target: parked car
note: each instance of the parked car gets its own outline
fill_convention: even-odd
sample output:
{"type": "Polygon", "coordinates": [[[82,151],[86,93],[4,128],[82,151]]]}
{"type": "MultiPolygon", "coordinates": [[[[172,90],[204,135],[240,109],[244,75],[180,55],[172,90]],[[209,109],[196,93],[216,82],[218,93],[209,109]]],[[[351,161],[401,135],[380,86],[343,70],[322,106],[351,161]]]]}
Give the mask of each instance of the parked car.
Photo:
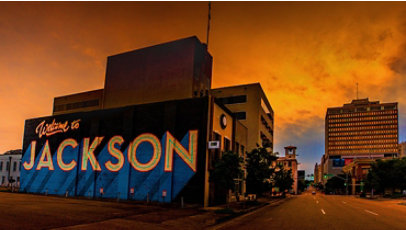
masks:
{"type": "Polygon", "coordinates": [[[316,193],[317,192],[313,190],[312,193],[312,195],[315,195],[316,193]]]}

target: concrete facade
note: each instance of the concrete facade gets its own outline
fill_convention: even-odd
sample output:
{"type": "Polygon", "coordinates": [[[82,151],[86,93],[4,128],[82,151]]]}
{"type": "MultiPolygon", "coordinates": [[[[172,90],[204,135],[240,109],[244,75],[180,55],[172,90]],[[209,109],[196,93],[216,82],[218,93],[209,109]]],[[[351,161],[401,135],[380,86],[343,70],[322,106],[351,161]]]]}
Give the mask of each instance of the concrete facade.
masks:
{"type": "Polygon", "coordinates": [[[157,45],[128,52],[108,57],[104,90],[103,108],[111,108],[137,104],[149,103],[163,101],[207,96],[211,87],[212,57],[207,51],[206,45],[200,42],[195,36],[191,37],[157,45]]]}
{"type": "Polygon", "coordinates": [[[329,178],[343,172],[341,168],[356,159],[364,158],[373,159],[381,159],[398,157],[399,152],[398,139],[398,106],[397,102],[391,103],[381,103],[378,101],[369,101],[368,98],[352,100],[351,103],[345,104],[341,107],[333,107],[327,109],[325,121],[325,152],[323,164],[324,183],[329,178]],[[326,174],[328,178],[325,178],[326,174]]]}
{"type": "Polygon", "coordinates": [[[57,97],[54,98],[53,115],[65,114],[69,113],[80,112],[85,112],[90,111],[97,110],[102,108],[103,93],[103,89],[98,89],[100,90],[96,90],[68,95],[57,97]]]}
{"type": "Polygon", "coordinates": [[[294,146],[289,146],[285,147],[285,156],[283,157],[279,157],[277,160],[277,165],[282,165],[284,170],[293,170],[291,171],[292,175],[292,178],[294,181],[292,188],[290,192],[293,192],[294,194],[298,194],[298,163],[296,157],[296,149],[298,149],[294,146]]]}
{"type": "MultiPolygon", "coordinates": [[[[227,198],[224,196],[232,191],[222,191],[217,189],[214,184],[209,182],[210,170],[213,170],[216,162],[221,159],[224,152],[232,151],[236,153],[245,160],[246,153],[245,149],[247,145],[247,128],[239,121],[235,118],[233,113],[220,103],[216,103],[215,97],[213,98],[212,109],[212,113],[210,121],[209,140],[212,141],[217,141],[220,143],[220,147],[216,149],[208,149],[208,165],[206,174],[207,178],[208,193],[205,201],[208,204],[213,204],[220,203],[227,198]]],[[[243,178],[235,178],[236,186],[233,190],[234,194],[240,195],[246,193],[246,185],[243,178]]],[[[246,171],[244,165],[243,166],[244,173],[246,176],[246,171]]]]}
{"type": "Polygon", "coordinates": [[[399,145],[399,158],[401,158],[406,157],[406,142],[401,142],[399,145]]]}
{"type": "Polygon", "coordinates": [[[248,152],[257,147],[262,146],[269,146],[272,152],[274,143],[273,139],[274,133],[274,112],[260,84],[258,82],[253,84],[241,85],[235,86],[212,89],[211,94],[218,99],[230,110],[235,114],[237,118],[248,130],[248,137],[247,150],[248,152]]]}
{"type": "Polygon", "coordinates": [[[10,186],[11,184],[10,185],[9,179],[13,179],[14,181],[11,185],[15,186],[19,187],[20,179],[20,171],[22,152],[21,150],[12,150],[0,155],[0,185],[3,186],[10,186]]]}

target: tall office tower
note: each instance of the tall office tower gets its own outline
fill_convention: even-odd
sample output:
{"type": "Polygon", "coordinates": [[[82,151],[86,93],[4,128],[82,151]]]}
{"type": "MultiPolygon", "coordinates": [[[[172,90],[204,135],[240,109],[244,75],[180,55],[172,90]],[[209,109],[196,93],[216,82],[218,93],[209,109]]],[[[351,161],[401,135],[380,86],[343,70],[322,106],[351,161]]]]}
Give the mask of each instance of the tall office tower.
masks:
{"type": "Polygon", "coordinates": [[[325,151],[328,171],[323,174],[332,175],[336,175],[341,172],[342,167],[350,163],[355,159],[371,159],[392,158],[398,156],[398,106],[397,102],[391,103],[381,103],[378,101],[369,101],[368,98],[353,100],[350,104],[345,104],[341,107],[328,108],[325,120],[325,151]]]}

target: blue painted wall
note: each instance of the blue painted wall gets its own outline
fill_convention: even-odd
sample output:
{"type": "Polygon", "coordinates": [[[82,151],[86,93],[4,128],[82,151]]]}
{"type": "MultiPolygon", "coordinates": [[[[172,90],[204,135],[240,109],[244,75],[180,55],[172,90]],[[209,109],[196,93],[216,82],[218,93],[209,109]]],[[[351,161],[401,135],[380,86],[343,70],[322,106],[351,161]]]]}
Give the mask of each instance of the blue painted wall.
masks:
{"type": "MultiPolygon", "coordinates": [[[[70,196],[78,196],[128,199],[144,201],[148,199],[152,201],[163,202],[171,202],[178,198],[179,194],[196,202],[202,202],[203,198],[206,138],[208,98],[200,98],[126,107],[118,109],[114,109],[54,116],[27,120],[25,126],[22,163],[30,163],[31,147],[32,141],[36,141],[35,158],[35,163],[32,169],[28,170],[21,166],[20,190],[24,192],[64,195],[67,191],[70,196]],[[129,163],[127,155],[130,143],[139,135],[144,133],[151,133],[161,141],[162,153],[159,162],[155,168],[147,172],[138,171],[129,163]],[[181,144],[185,149],[189,150],[189,130],[198,130],[197,169],[195,173],[175,152],[173,156],[173,172],[164,172],[165,150],[165,132],[169,131],[181,144]],[[54,120],[58,122],[70,121],[81,119],[79,129],[54,134],[40,137],[35,131],[38,124],[45,120],[48,125],[54,120]],[[101,171],[93,171],[89,161],[85,172],[81,170],[81,162],[83,150],[83,138],[90,138],[90,145],[95,137],[104,137],[100,145],[94,150],[94,154],[101,167],[101,171]],[[122,168],[117,172],[110,172],[105,166],[105,162],[110,161],[115,164],[118,160],[108,152],[107,144],[111,137],[117,135],[124,137],[124,142],[121,146],[117,144],[115,145],[123,154],[125,160],[122,168]],[[77,162],[76,167],[69,171],[63,171],[57,163],[57,150],[60,143],[67,138],[74,138],[78,144],[77,148],[66,147],[63,152],[63,162],[68,163],[73,160],[77,162]],[[46,140],[48,139],[54,170],[43,168],[36,170],[40,156],[43,152],[46,140]],[[167,197],[162,196],[164,189],[167,197]],[[100,193],[102,187],[104,193],[100,193]]],[[[152,158],[152,144],[143,141],[137,148],[137,160],[141,163],[146,163],[152,158]]]]}

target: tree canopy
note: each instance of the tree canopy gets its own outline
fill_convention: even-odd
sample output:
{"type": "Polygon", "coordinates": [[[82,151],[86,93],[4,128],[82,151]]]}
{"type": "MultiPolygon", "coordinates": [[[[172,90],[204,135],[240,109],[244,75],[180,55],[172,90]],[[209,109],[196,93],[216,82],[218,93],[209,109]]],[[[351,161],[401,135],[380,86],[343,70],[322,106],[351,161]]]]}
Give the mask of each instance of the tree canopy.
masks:
{"type": "Polygon", "coordinates": [[[387,189],[399,189],[403,190],[406,189],[406,157],[401,159],[378,160],[371,165],[371,168],[367,176],[367,184],[368,188],[372,188],[378,192],[383,192],[387,189]]]}
{"type": "Polygon", "coordinates": [[[346,181],[342,178],[346,178],[346,175],[342,174],[341,175],[335,176],[329,179],[328,180],[325,185],[325,191],[326,193],[330,193],[330,192],[338,194],[340,193],[344,194],[345,192],[346,187],[345,185],[346,181]]]}
{"type": "Polygon", "coordinates": [[[276,171],[273,178],[275,182],[275,186],[279,188],[279,192],[280,191],[284,194],[285,194],[285,190],[287,190],[291,189],[294,181],[292,177],[292,169],[286,170],[282,167],[284,166],[280,166],[278,171],[276,171]]]}
{"type": "Polygon", "coordinates": [[[271,167],[273,161],[276,161],[277,157],[275,153],[268,152],[266,148],[258,147],[260,148],[253,149],[251,152],[247,153],[246,165],[247,173],[246,183],[247,185],[247,193],[254,193],[260,195],[265,192],[270,190],[272,186],[270,182],[271,177],[274,171],[275,170],[271,167]]]}
{"type": "Polygon", "coordinates": [[[241,167],[242,163],[243,163],[243,159],[233,152],[226,152],[222,155],[221,159],[216,162],[213,169],[210,174],[210,181],[213,181],[216,185],[221,187],[226,190],[233,189],[234,187],[234,179],[243,178],[243,171],[241,167]]]}

